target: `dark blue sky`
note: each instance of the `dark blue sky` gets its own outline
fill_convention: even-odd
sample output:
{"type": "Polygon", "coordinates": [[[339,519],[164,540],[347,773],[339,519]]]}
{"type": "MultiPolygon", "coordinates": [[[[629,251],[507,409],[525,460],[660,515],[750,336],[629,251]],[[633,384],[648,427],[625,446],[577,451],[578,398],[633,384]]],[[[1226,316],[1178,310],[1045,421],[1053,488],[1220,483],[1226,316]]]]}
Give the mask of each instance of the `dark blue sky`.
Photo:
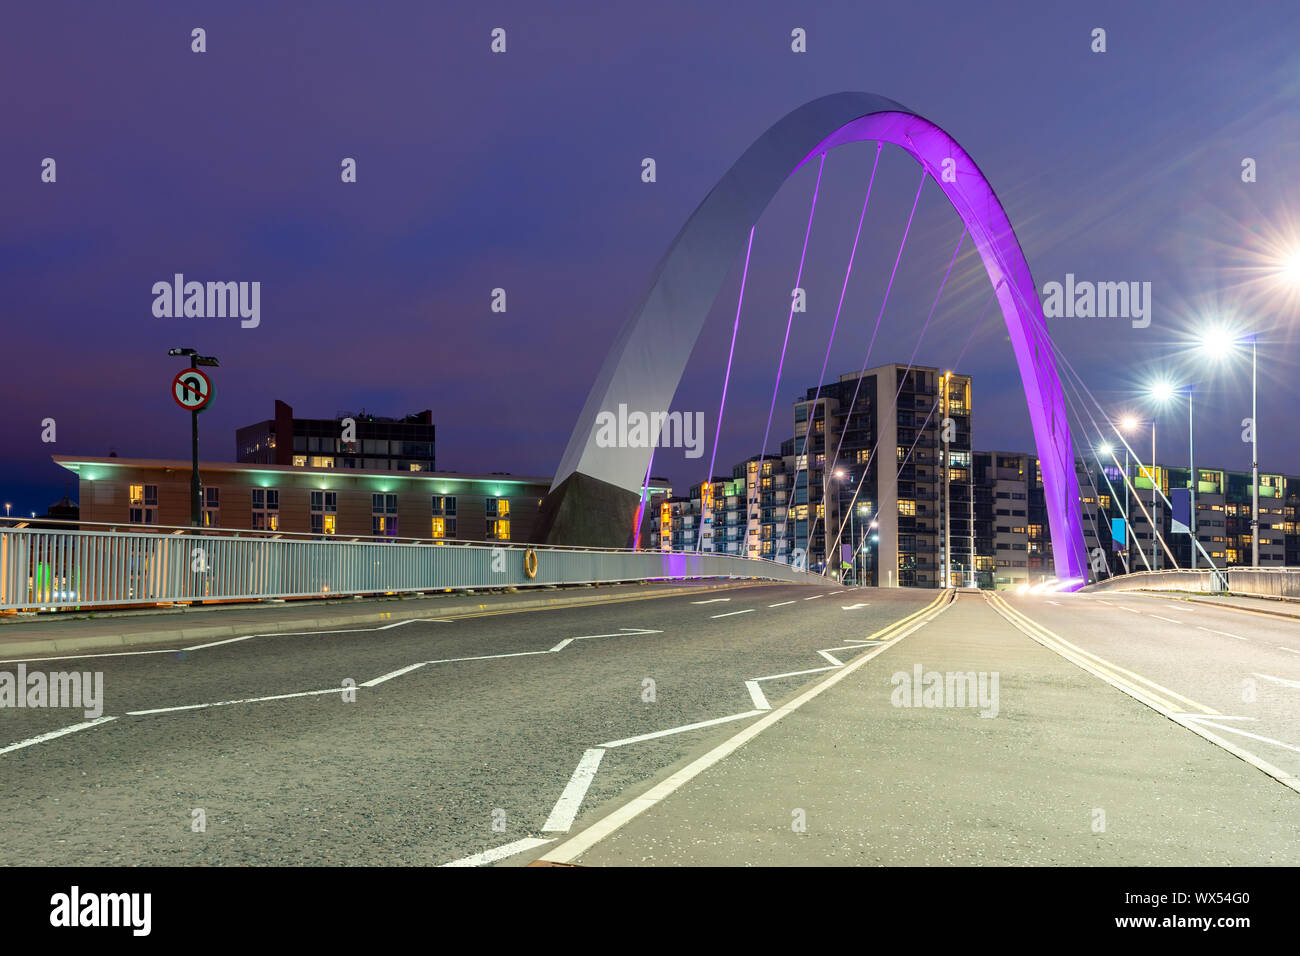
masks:
{"type": "MultiPolygon", "coordinates": [[[[1153,283],[1153,324],[1140,330],[1121,320],[1056,319],[1055,340],[1108,409],[1144,411],[1134,390],[1161,370],[1199,382],[1198,460],[1248,468],[1238,422],[1249,412],[1245,367],[1220,375],[1176,356],[1186,330],[1208,315],[1232,314],[1262,330],[1262,466],[1300,473],[1289,414],[1300,399],[1294,355],[1295,304],[1239,280],[1300,222],[1300,6],[1283,3],[656,3],[357,4],[24,4],[6,13],[0,44],[0,209],[1,495],[19,511],[44,508],[68,482],[49,454],[188,457],[188,420],[168,397],[173,345],[219,355],[214,407],[202,417],[205,458],[233,458],[235,427],[269,417],[276,397],[312,417],[360,406],[385,415],[433,408],[442,469],[550,474],[601,360],[677,229],[728,166],[773,122],[807,100],[846,89],[892,97],[947,129],[973,156],[1002,198],[1040,284],[1064,278],[1153,283]],[[235,319],[155,319],[150,288],[178,271],[192,279],[261,281],[261,326],[242,330],[235,319]],[[341,158],[357,158],[358,183],[340,183],[341,158]],[[489,52],[491,28],[507,29],[507,54],[489,52]],[[190,52],[190,30],[206,28],[208,53],[190,52]],[[1089,52],[1092,28],[1107,29],[1107,53],[1089,52]],[[489,311],[492,288],[507,289],[508,312],[489,311]],[[40,161],[57,160],[57,184],[40,183],[40,161]],[[792,28],[807,30],[808,53],[790,52],[792,28]],[[1257,160],[1258,183],[1241,183],[1240,161],[1257,160]],[[57,443],[41,443],[41,419],[57,420],[57,443]],[[645,156],[658,162],[658,183],[639,180],[645,156]]],[[[755,451],[762,437],[816,167],[795,174],[759,223],[717,471],[755,451]]],[[[789,400],[816,381],[874,149],[857,144],[829,156],[804,279],[810,312],[797,317],[769,451],[790,432],[789,400]]],[[[859,368],[920,171],[907,157],[885,151],[830,365],[832,375],[859,368]]],[[[906,361],[961,227],[933,185],[926,188],[872,362],[906,361]]],[[[976,376],[975,441],[980,448],[1032,449],[1027,415],[1000,317],[994,312],[977,331],[961,367],[976,376]]],[[[716,418],[743,250],[693,358],[674,407],[716,418]]],[[[955,360],[989,289],[974,259],[963,254],[917,360],[944,367],[955,360]]],[[[664,454],[655,467],[681,483],[702,479],[707,465],[664,454]]],[[[1185,461],[1185,410],[1169,410],[1160,432],[1185,461]]]]}

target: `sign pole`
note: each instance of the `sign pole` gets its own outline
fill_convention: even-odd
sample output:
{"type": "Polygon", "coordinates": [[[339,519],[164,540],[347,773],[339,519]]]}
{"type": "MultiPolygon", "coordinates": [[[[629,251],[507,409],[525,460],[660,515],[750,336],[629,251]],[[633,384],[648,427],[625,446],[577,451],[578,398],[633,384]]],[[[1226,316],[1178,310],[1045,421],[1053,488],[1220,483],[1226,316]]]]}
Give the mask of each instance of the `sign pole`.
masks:
{"type": "Polygon", "coordinates": [[[201,526],[202,505],[201,500],[201,483],[199,469],[198,444],[198,409],[193,409],[191,413],[192,423],[192,464],[191,487],[191,525],[196,528],[201,526]]]}

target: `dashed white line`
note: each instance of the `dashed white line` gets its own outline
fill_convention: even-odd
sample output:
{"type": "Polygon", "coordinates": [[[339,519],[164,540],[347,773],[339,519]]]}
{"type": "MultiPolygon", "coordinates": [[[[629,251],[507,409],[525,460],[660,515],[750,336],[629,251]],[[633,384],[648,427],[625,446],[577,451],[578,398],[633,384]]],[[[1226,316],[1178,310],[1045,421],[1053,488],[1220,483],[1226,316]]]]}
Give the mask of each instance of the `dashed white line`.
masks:
{"type": "Polygon", "coordinates": [[[753,612],[755,609],[752,608],[738,611],[722,613],[722,614],[711,615],[712,619],[720,618],[753,612]]]}
{"type": "Polygon", "coordinates": [[[818,594],[808,597],[807,597],[802,600],[811,600],[820,598],[824,596],[823,594],[818,594]]]}
{"type": "Polygon", "coordinates": [[[554,842],[554,838],[543,839],[530,837],[467,857],[443,864],[444,867],[471,867],[484,865],[554,842]]]}
{"type": "Polygon", "coordinates": [[[1198,626],[1198,629],[1212,633],[1240,640],[1248,640],[1247,638],[1228,632],[1219,631],[1215,629],[1202,626],[1198,626]]]}
{"type": "Polygon", "coordinates": [[[768,605],[768,608],[773,608],[785,606],[796,603],[794,600],[791,600],[768,605]]]}
{"type": "Polygon", "coordinates": [[[716,603],[722,603],[731,601],[731,598],[716,598],[714,599],[690,602],[695,605],[704,605],[716,603]]]}
{"type": "Polygon", "coordinates": [[[1161,615],[1149,614],[1152,618],[1176,625],[1181,622],[1175,620],[1160,616],[1161,615]]]}
{"type": "Polygon", "coordinates": [[[593,780],[605,750],[601,748],[592,748],[585,751],[570,780],[542,828],[543,832],[568,831],[571,827],[583,800],[593,780]]]}
{"type": "Polygon", "coordinates": [[[91,728],[110,721],[117,720],[115,716],[105,716],[50,732],[12,744],[0,750],[0,754],[4,754],[83,730],[91,728]]]}
{"type": "Polygon", "coordinates": [[[1141,612],[1131,608],[1125,606],[1119,605],[1115,605],[1122,610],[1129,612],[1129,613],[1140,614],[1141,612]]]}
{"type": "Polygon", "coordinates": [[[1300,654],[1300,650],[1298,650],[1283,646],[1277,646],[1281,650],[1293,653],[1300,654]]]}

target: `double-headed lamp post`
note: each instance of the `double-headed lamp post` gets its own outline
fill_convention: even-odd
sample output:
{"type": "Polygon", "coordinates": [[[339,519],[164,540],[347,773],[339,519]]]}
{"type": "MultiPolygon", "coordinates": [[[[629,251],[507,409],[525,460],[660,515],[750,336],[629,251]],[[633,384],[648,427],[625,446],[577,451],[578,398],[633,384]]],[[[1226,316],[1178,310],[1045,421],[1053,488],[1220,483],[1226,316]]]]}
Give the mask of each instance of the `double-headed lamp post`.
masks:
{"type": "Polygon", "coordinates": [[[838,480],[844,478],[846,474],[843,469],[837,469],[832,475],[827,469],[823,468],[823,498],[822,502],[823,510],[824,553],[823,564],[823,576],[827,575],[830,568],[830,554],[831,538],[829,532],[829,521],[830,515],[828,491],[829,479],[833,477],[838,480]]]}
{"type": "Polygon", "coordinates": [[[1251,356],[1251,410],[1250,425],[1252,456],[1252,513],[1251,517],[1252,567],[1259,567],[1259,487],[1257,397],[1257,336],[1253,333],[1246,335],[1238,335],[1222,327],[1205,331],[1200,338],[1200,347],[1210,357],[1216,360],[1221,359],[1233,353],[1248,340],[1250,344],[1251,356]]]}

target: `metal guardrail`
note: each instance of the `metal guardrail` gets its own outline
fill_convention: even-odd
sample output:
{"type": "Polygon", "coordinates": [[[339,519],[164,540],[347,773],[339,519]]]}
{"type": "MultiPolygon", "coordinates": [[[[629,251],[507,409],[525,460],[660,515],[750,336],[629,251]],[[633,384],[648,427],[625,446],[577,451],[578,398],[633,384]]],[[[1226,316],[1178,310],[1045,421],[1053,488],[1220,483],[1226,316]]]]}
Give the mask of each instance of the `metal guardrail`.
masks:
{"type": "Polygon", "coordinates": [[[1224,569],[1145,571],[1116,576],[1087,586],[1081,590],[1093,592],[1102,591],[1145,590],[1176,591],[1195,593],[1224,593],[1243,596],[1300,599],[1300,568],[1231,568],[1224,569]]]}
{"type": "Polygon", "coordinates": [[[12,529],[0,529],[0,609],[41,609],[202,601],[226,601],[378,594],[463,589],[703,578],[759,579],[797,583],[829,583],[821,575],[769,560],[717,554],[573,549],[528,546],[503,542],[496,544],[395,543],[331,539],[299,540],[265,537],[233,537],[191,532],[170,534],[12,529]],[[536,555],[535,577],[528,577],[525,554],[536,555]]]}

